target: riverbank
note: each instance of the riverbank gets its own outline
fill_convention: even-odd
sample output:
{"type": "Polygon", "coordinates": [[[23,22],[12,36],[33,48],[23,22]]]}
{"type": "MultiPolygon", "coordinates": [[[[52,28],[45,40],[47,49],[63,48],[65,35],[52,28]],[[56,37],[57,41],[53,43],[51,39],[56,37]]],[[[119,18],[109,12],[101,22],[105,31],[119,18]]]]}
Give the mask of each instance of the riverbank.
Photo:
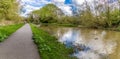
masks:
{"type": "Polygon", "coordinates": [[[0,42],[4,41],[5,39],[13,33],[23,25],[24,24],[15,24],[13,25],[1,26],[0,27],[0,42]]]}
{"type": "Polygon", "coordinates": [[[42,24],[38,25],[38,27],[43,26],[54,26],[67,27],[72,27],[85,28],[92,29],[105,30],[116,31],[120,31],[120,26],[116,27],[107,28],[101,27],[92,27],[81,25],[68,24],[63,24],[51,23],[40,23],[42,24]]]}
{"type": "Polygon", "coordinates": [[[70,56],[70,55],[73,51],[73,49],[69,48],[67,48],[64,46],[65,45],[60,43],[56,40],[58,39],[56,38],[53,36],[52,36],[45,31],[41,29],[38,29],[35,25],[31,24],[31,26],[33,33],[33,38],[35,43],[37,44],[40,55],[41,58],[44,59],[77,59],[75,58],[70,56]]]}
{"type": "Polygon", "coordinates": [[[41,25],[48,26],[58,26],[71,27],[77,27],[79,25],[68,24],[64,24],[52,23],[41,23],[41,25]]]}

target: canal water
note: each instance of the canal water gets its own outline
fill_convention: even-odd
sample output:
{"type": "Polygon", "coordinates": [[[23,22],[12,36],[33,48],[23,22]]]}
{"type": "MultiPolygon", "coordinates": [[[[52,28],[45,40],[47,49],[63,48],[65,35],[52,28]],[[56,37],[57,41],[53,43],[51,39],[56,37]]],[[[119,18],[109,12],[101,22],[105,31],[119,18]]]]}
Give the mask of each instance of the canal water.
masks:
{"type": "Polygon", "coordinates": [[[69,55],[74,56],[78,58],[79,59],[120,59],[120,32],[110,31],[102,30],[90,29],[84,28],[68,27],[57,27],[53,26],[55,27],[49,26],[41,26],[41,29],[43,29],[48,32],[52,35],[57,37],[59,42],[63,43],[68,48],[72,48],[74,49],[74,53],[69,55]]]}

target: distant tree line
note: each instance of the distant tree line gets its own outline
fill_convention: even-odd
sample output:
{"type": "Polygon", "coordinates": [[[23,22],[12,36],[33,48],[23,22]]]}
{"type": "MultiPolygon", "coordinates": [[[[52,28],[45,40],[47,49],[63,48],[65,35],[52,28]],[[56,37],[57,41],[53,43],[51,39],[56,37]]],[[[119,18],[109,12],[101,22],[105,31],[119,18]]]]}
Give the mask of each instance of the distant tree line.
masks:
{"type": "Polygon", "coordinates": [[[28,17],[29,21],[36,23],[41,23],[39,22],[46,23],[53,23],[66,24],[81,25],[89,27],[97,28],[101,27],[99,28],[104,27],[104,28],[111,27],[118,27],[120,24],[120,2],[119,0],[112,3],[110,1],[106,0],[94,0],[91,2],[87,2],[89,1],[85,0],[85,2],[79,6],[81,8],[77,10],[77,15],[69,16],[64,15],[64,14],[58,7],[53,4],[48,4],[42,8],[38,10],[32,12],[29,17],[29,19],[28,17]]]}

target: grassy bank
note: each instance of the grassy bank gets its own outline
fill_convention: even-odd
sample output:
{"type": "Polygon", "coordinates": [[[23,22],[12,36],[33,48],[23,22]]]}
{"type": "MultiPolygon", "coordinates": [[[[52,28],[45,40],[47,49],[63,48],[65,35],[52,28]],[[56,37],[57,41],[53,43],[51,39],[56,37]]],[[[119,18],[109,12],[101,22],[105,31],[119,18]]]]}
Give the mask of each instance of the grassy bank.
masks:
{"type": "Polygon", "coordinates": [[[49,26],[47,25],[52,26],[59,26],[70,27],[77,27],[79,25],[69,24],[65,24],[53,23],[42,23],[42,25],[49,26]]]}
{"type": "Polygon", "coordinates": [[[76,59],[73,57],[68,56],[73,52],[73,50],[65,47],[63,44],[59,43],[55,37],[53,36],[52,36],[43,30],[41,29],[36,28],[38,27],[34,27],[36,26],[31,24],[31,26],[33,33],[33,38],[38,47],[40,55],[42,59],[76,59]]]}
{"type": "Polygon", "coordinates": [[[91,27],[83,25],[79,25],[69,24],[64,24],[52,23],[42,23],[38,25],[37,23],[38,27],[40,27],[40,25],[45,26],[53,26],[53,27],[55,26],[59,27],[57,26],[62,27],[72,27],[85,28],[92,29],[105,30],[116,31],[120,31],[120,26],[114,27],[106,27],[108,28],[102,27],[97,26],[99,27],[91,27]]]}
{"type": "Polygon", "coordinates": [[[24,24],[13,24],[15,25],[2,26],[0,26],[0,42],[4,41],[4,40],[14,32],[24,24]]]}

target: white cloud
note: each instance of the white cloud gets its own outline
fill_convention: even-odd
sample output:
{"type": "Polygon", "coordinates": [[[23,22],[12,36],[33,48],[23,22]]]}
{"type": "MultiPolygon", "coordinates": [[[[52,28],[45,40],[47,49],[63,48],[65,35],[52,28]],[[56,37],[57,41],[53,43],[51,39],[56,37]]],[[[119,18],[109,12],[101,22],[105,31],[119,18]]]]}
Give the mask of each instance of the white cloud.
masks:
{"type": "Polygon", "coordinates": [[[40,9],[40,7],[36,7],[29,5],[24,5],[23,10],[24,8],[25,12],[21,13],[21,16],[27,16],[27,13],[28,15],[31,11],[40,9]]]}
{"type": "MultiPolygon", "coordinates": [[[[24,14],[25,15],[30,13],[31,11],[36,10],[40,8],[49,3],[52,3],[56,5],[67,15],[72,15],[72,7],[70,5],[66,4],[64,4],[65,2],[65,0],[50,0],[52,1],[44,0],[20,0],[21,2],[20,3],[21,7],[22,5],[25,10],[25,12],[21,14],[23,15],[24,14]]],[[[80,5],[85,1],[83,0],[72,0],[72,5],[76,6],[74,7],[79,7],[79,5],[80,5]]],[[[86,0],[89,1],[93,1],[91,0],[86,0]]]]}
{"type": "Polygon", "coordinates": [[[20,14],[23,16],[24,16],[30,13],[31,11],[36,10],[40,8],[44,5],[50,3],[52,3],[56,5],[67,15],[72,15],[72,8],[68,5],[64,4],[65,0],[53,0],[50,2],[51,1],[41,0],[21,0],[21,5],[23,5],[23,7],[25,10],[25,12],[20,14]],[[40,5],[41,5],[41,6],[40,7],[40,5]]]}
{"type": "Polygon", "coordinates": [[[77,5],[81,5],[84,1],[85,0],[73,0],[73,3],[77,5]]]}
{"type": "Polygon", "coordinates": [[[23,8],[25,11],[20,14],[22,16],[27,16],[27,13],[28,15],[31,11],[40,9],[43,5],[50,3],[51,3],[51,2],[44,0],[20,0],[20,4],[23,8]]]}
{"type": "Polygon", "coordinates": [[[72,15],[72,8],[70,6],[66,5],[59,5],[58,7],[67,15],[72,15]]]}
{"type": "Polygon", "coordinates": [[[65,15],[72,15],[72,8],[68,5],[64,4],[65,0],[52,0],[52,3],[56,5],[56,6],[62,10],[65,15]]]}
{"type": "MultiPolygon", "coordinates": [[[[73,4],[80,5],[84,2],[86,1],[84,0],[72,0],[73,2],[73,4]]],[[[94,1],[92,0],[85,0],[88,2],[94,1]]]]}
{"type": "Polygon", "coordinates": [[[57,3],[64,3],[66,1],[64,0],[52,0],[52,2],[57,3]]]}

